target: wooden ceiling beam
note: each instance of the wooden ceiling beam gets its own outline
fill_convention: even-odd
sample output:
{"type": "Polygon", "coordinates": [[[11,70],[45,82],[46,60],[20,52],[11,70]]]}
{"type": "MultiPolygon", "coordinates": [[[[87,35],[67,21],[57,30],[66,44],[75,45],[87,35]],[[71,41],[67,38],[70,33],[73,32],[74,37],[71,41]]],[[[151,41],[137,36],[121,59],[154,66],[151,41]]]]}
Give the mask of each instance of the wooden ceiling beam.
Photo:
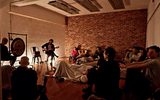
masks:
{"type": "Polygon", "coordinates": [[[114,9],[124,9],[125,7],[123,1],[124,0],[108,0],[111,5],[113,8],[114,9]]]}
{"type": "Polygon", "coordinates": [[[56,0],[54,1],[50,1],[48,4],[55,7],[60,9],[71,14],[79,14],[79,12],[80,10],[65,2],[61,0],[56,0]]]}
{"type": "Polygon", "coordinates": [[[82,6],[91,12],[95,12],[100,11],[98,7],[97,7],[89,0],[73,0],[75,1],[82,6]]]}

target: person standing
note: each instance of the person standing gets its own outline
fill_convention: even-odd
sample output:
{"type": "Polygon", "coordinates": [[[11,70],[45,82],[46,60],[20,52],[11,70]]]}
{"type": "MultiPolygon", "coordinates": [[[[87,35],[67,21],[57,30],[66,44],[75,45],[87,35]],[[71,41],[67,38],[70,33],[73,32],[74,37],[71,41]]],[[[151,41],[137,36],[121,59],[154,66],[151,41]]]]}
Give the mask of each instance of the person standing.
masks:
{"type": "MultiPolygon", "coordinates": [[[[54,60],[56,55],[57,59],[59,57],[54,53],[56,52],[54,52],[56,48],[59,48],[59,46],[55,47],[53,43],[55,41],[53,39],[49,39],[49,42],[42,45],[42,50],[45,51],[46,55],[47,53],[47,60],[46,60],[48,63],[48,59],[51,55],[51,60],[50,64],[51,68],[54,68],[54,71],[57,69],[54,67],[53,67],[52,60],[54,60]]],[[[53,70],[53,69],[52,69],[52,70],[53,70]]]]}
{"type": "Polygon", "coordinates": [[[0,56],[0,60],[4,61],[8,61],[9,60],[10,61],[10,65],[13,66],[15,62],[17,57],[13,55],[11,55],[11,52],[10,54],[6,45],[8,43],[8,39],[4,37],[3,39],[2,37],[2,43],[0,45],[0,54],[1,52],[0,56]]]}
{"type": "Polygon", "coordinates": [[[57,59],[58,57],[54,52],[56,48],[59,48],[59,46],[57,47],[54,46],[53,41],[54,43],[53,39],[49,39],[49,42],[42,45],[42,50],[45,51],[46,55],[47,53],[47,62],[50,55],[51,56],[51,60],[53,60],[56,55],[57,59]]]}

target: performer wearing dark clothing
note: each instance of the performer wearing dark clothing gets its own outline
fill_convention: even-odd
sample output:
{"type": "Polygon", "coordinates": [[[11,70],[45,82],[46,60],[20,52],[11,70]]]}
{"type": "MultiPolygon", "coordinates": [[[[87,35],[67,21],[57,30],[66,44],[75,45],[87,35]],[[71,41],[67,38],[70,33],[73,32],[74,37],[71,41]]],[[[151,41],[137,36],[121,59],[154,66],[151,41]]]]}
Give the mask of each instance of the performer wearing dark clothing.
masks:
{"type": "Polygon", "coordinates": [[[42,46],[43,52],[44,50],[47,55],[47,60],[48,62],[48,57],[51,56],[51,60],[53,60],[55,56],[58,57],[54,52],[55,50],[55,48],[59,48],[60,47],[55,47],[53,43],[53,39],[50,39],[48,43],[46,43],[43,45],[42,46]]]}
{"type": "Polygon", "coordinates": [[[99,97],[105,98],[107,100],[118,100],[120,99],[119,90],[119,84],[120,74],[120,70],[118,62],[114,60],[116,52],[115,51],[112,47],[109,47],[105,49],[104,54],[104,60],[103,58],[98,61],[98,65],[99,67],[97,69],[93,68],[88,71],[88,76],[87,74],[88,80],[88,86],[87,88],[83,90],[85,94],[83,95],[84,99],[87,99],[88,97],[92,92],[92,85],[95,84],[95,95],[99,97]]]}
{"type": "Polygon", "coordinates": [[[8,51],[8,50],[7,46],[4,46],[8,43],[8,39],[7,38],[3,38],[2,41],[2,43],[0,45],[0,54],[1,52],[0,60],[5,61],[11,60],[10,61],[10,65],[13,66],[15,62],[17,57],[16,56],[12,56],[8,51]]]}

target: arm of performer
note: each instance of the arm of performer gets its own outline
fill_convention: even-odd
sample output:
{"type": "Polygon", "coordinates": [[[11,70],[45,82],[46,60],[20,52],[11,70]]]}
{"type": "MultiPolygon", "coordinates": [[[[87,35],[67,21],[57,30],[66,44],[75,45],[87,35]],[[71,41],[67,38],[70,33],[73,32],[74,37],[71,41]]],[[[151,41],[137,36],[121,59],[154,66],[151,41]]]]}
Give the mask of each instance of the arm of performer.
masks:
{"type": "Polygon", "coordinates": [[[46,43],[42,45],[42,50],[43,52],[47,51],[47,47],[46,49],[47,43],[46,43]]]}

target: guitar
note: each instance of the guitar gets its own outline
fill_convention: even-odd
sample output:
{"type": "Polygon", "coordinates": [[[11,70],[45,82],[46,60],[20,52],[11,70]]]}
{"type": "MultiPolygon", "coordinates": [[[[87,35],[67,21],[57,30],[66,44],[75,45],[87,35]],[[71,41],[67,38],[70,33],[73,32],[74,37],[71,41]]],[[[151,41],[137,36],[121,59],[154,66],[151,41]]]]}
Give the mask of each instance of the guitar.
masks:
{"type": "MultiPolygon", "coordinates": [[[[42,51],[45,52],[51,51],[51,50],[46,50],[48,49],[46,48],[42,48],[42,51]]],[[[60,46],[56,46],[55,49],[58,49],[59,47],[60,46]]],[[[56,50],[52,50],[53,51],[54,51],[56,50]]]]}

